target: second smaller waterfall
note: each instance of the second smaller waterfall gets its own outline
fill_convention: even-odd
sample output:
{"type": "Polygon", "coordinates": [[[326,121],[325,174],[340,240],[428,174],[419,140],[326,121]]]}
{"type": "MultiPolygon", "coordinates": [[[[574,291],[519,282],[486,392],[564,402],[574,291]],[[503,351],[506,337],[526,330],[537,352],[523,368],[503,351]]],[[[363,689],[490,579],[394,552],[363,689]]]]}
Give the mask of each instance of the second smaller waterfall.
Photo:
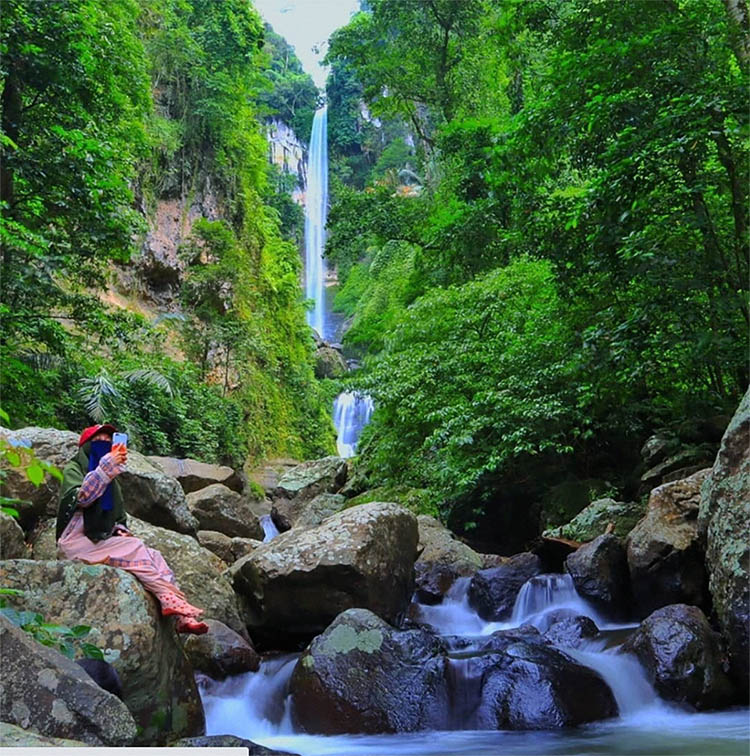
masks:
{"type": "Polygon", "coordinates": [[[337,431],[337,448],[339,456],[346,458],[354,456],[362,430],[370,421],[374,408],[373,400],[370,396],[361,394],[357,392],[343,392],[337,396],[334,402],[334,424],[337,431]]]}

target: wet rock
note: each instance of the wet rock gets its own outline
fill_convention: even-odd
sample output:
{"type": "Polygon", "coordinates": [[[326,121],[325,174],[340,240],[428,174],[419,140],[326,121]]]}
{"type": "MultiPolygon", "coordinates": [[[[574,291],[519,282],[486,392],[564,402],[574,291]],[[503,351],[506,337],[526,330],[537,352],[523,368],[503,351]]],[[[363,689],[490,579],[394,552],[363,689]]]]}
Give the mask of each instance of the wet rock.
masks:
{"type": "Polygon", "coordinates": [[[483,557],[466,545],[456,539],[453,533],[434,518],[426,515],[419,515],[417,519],[419,532],[419,547],[420,555],[415,567],[415,582],[417,599],[422,603],[433,604],[440,601],[458,577],[467,577],[472,575],[483,567],[483,557]]]}
{"type": "Polygon", "coordinates": [[[235,557],[232,548],[232,539],[223,533],[217,531],[205,530],[199,530],[197,534],[197,539],[200,545],[215,554],[228,565],[235,561],[235,557]]]}
{"type": "Polygon", "coordinates": [[[248,740],[231,735],[214,735],[208,736],[204,735],[199,737],[183,738],[171,744],[171,746],[189,748],[243,748],[248,749],[248,756],[297,756],[299,754],[267,748],[248,740]]]}
{"type": "Polygon", "coordinates": [[[295,666],[290,685],[297,724],[307,732],[321,734],[356,733],[391,733],[443,728],[448,716],[448,694],[444,668],[445,662],[442,645],[437,637],[423,629],[397,631],[371,612],[363,609],[351,609],[338,616],[322,635],[315,638],[295,666]]]}
{"type": "Polygon", "coordinates": [[[479,729],[509,729],[518,730],[563,728],[617,716],[618,710],[612,691],[595,671],[578,663],[537,636],[529,634],[524,637],[517,632],[500,632],[488,638],[485,652],[480,659],[483,680],[480,703],[476,717],[479,729]]]}
{"type": "Polygon", "coordinates": [[[279,478],[276,490],[276,498],[291,499],[296,498],[300,501],[311,500],[321,493],[335,493],[346,483],[347,469],[346,460],[335,456],[331,456],[304,463],[286,472],[279,478]]]}
{"type": "Polygon", "coordinates": [[[24,537],[24,533],[16,519],[0,511],[0,559],[9,559],[24,558],[29,556],[24,537]]]}
{"type": "Polygon", "coordinates": [[[748,391],[728,426],[712,469],[702,489],[699,520],[702,543],[706,546],[706,565],[709,576],[709,587],[720,629],[727,642],[732,674],[746,702],[750,685],[750,646],[749,639],[750,617],[750,391],[748,391]]]}
{"type": "Polygon", "coordinates": [[[187,504],[192,514],[197,520],[201,530],[212,530],[224,533],[231,537],[237,536],[257,539],[263,537],[263,531],[248,501],[238,493],[221,484],[213,484],[186,495],[187,504]]]}
{"type": "Polygon", "coordinates": [[[725,706],[732,702],[733,687],[724,669],[726,661],[718,634],[712,630],[703,612],[696,607],[683,604],[678,604],[661,608],[646,618],[625,643],[622,650],[636,655],[646,669],[659,695],[666,699],[690,704],[699,709],[713,709],[725,706]]]}
{"type": "MultiPolygon", "coordinates": [[[[135,744],[148,745],[160,744],[175,738],[202,733],[205,725],[202,706],[192,671],[173,628],[173,621],[161,617],[155,600],[132,575],[124,571],[101,565],[89,565],[68,561],[42,562],[30,560],[8,560],[0,563],[0,585],[23,590],[23,597],[6,597],[11,605],[44,614],[46,621],[71,627],[81,624],[91,625],[92,629],[86,640],[105,651],[121,679],[124,702],[140,729],[135,744]]],[[[86,676],[87,682],[98,694],[119,703],[115,697],[102,691],[86,676]]],[[[84,672],[71,662],[79,676],[85,676],[84,672]]],[[[3,654],[4,665],[13,654],[3,654]]],[[[42,647],[35,647],[35,653],[40,654],[42,647]]]]}
{"type": "Polygon", "coordinates": [[[193,635],[187,637],[184,645],[186,653],[194,669],[198,670],[217,680],[222,680],[230,675],[257,670],[260,664],[260,658],[250,642],[222,623],[211,619],[205,621],[209,628],[208,633],[199,636],[193,635]]]}
{"type": "Polygon", "coordinates": [[[636,611],[643,617],[659,607],[675,603],[685,603],[705,608],[709,607],[708,579],[704,563],[703,549],[698,537],[697,522],[701,486],[708,475],[709,470],[703,470],[685,479],[662,485],[651,492],[646,515],[631,532],[627,541],[627,555],[636,611]]]}
{"type": "Polygon", "coordinates": [[[570,617],[563,617],[550,624],[543,637],[553,645],[562,648],[580,648],[585,645],[599,634],[598,626],[588,617],[579,615],[570,617]]]}
{"type": "Polygon", "coordinates": [[[542,573],[542,563],[538,556],[525,552],[511,557],[501,566],[477,572],[472,579],[469,587],[468,598],[470,606],[485,620],[496,621],[510,618],[517,595],[524,583],[531,578],[542,573]]]}
{"type": "Polygon", "coordinates": [[[90,745],[126,746],[132,744],[136,735],[136,724],[125,705],[100,687],[75,663],[56,651],[41,645],[31,636],[0,615],[0,656],[3,660],[3,673],[0,691],[0,717],[3,721],[42,732],[46,736],[81,740],[90,745]]]}
{"type": "Polygon", "coordinates": [[[337,378],[342,376],[348,372],[348,367],[340,351],[329,346],[322,346],[316,350],[314,357],[315,361],[315,376],[320,379],[325,378],[337,378]]]}
{"type": "Polygon", "coordinates": [[[238,493],[243,493],[243,483],[239,473],[227,466],[204,463],[193,459],[179,459],[171,457],[149,456],[145,458],[154,465],[179,482],[184,492],[188,494],[214,484],[221,484],[238,493]]]}
{"type": "Polygon", "coordinates": [[[339,494],[323,493],[308,501],[304,498],[284,499],[276,500],[272,512],[272,518],[280,532],[284,532],[292,527],[309,528],[320,524],[328,517],[341,511],[351,504],[344,496],[339,494]]]}
{"type": "Polygon", "coordinates": [[[0,747],[20,747],[29,748],[52,747],[88,747],[87,743],[80,740],[76,740],[63,738],[49,737],[6,722],[0,722],[0,747]]]}
{"type": "Polygon", "coordinates": [[[230,567],[236,589],[246,603],[245,619],[256,641],[265,636],[277,644],[283,634],[307,639],[323,631],[338,614],[351,607],[368,608],[387,620],[393,621],[405,611],[413,588],[412,571],[417,549],[417,522],[412,514],[394,504],[374,502],[349,509],[326,519],[320,526],[307,530],[291,530],[256,548],[253,552],[230,567]]]}
{"type": "Polygon", "coordinates": [[[182,488],[176,479],[169,476],[149,462],[143,455],[131,449],[128,453],[128,463],[123,473],[119,476],[125,507],[127,513],[156,526],[187,534],[194,535],[198,528],[198,521],[190,511],[182,488]]]}
{"type": "Polygon", "coordinates": [[[577,592],[606,614],[615,617],[624,617],[630,615],[631,597],[628,564],[626,552],[620,540],[613,535],[601,535],[591,542],[583,545],[566,559],[566,570],[571,575],[577,592]]]}
{"type": "MultiPolygon", "coordinates": [[[[40,518],[56,516],[57,508],[57,499],[60,487],[60,481],[47,473],[40,486],[36,487],[26,476],[24,471],[10,466],[4,458],[0,462],[0,468],[6,472],[6,476],[0,483],[0,496],[28,501],[29,505],[16,505],[20,515],[19,524],[27,532],[40,518]]],[[[37,458],[56,466],[61,470],[77,454],[79,434],[50,428],[26,427],[15,430],[0,428],[0,435],[16,442],[30,442],[32,450],[37,458]]]]}
{"type": "Polygon", "coordinates": [[[155,526],[132,517],[127,521],[133,534],[161,553],[174,573],[181,590],[185,593],[189,601],[205,611],[205,617],[221,621],[242,635],[246,635],[246,629],[240,615],[236,596],[229,580],[224,574],[227,565],[212,552],[203,548],[193,537],[155,526]]]}
{"type": "Polygon", "coordinates": [[[605,533],[612,524],[612,534],[621,538],[625,538],[643,516],[646,509],[645,505],[637,502],[619,502],[609,498],[603,498],[592,502],[580,512],[566,525],[544,531],[544,536],[548,537],[569,539],[574,541],[587,542],[605,533]]]}

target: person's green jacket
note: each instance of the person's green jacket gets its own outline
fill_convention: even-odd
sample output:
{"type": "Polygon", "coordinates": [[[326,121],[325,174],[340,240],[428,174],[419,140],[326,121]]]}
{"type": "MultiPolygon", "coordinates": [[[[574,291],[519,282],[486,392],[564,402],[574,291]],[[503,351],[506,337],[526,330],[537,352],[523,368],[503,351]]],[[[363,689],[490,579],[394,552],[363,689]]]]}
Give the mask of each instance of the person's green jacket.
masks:
{"type": "MultiPolygon", "coordinates": [[[[75,458],[68,463],[64,469],[57,516],[56,539],[59,539],[78,507],[78,492],[88,471],[89,461],[90,442],[86,442],[79,450],[75,458]]],[[[102,510],[100,498],[82,510],[84,514],[84,533],[92,541],[101,541],[111,536],[116,524],[126,525],[127,520],[119,481],[113,479],[113,505],[111,510],[102,510]]]]}

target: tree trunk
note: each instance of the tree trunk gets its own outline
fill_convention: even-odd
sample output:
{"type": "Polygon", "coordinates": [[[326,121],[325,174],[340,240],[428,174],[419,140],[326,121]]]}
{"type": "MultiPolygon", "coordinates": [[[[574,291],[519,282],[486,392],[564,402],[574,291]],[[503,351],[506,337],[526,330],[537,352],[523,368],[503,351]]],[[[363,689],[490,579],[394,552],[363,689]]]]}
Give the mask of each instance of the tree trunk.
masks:
{"type": "Polygon", "coordinates": [[[750,17],[746,0],[724,0],[724,5],[729,18],[729,26],[730,42],[741,68],[746,71],[750,68],[750,17]]]}

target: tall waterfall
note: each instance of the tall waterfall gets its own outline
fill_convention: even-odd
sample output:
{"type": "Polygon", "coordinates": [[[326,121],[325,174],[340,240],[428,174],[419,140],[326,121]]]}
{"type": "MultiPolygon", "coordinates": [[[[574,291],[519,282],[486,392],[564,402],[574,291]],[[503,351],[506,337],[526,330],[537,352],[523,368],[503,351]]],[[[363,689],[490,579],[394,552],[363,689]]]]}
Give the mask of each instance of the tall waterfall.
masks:
{"type": "Polygon", "coordinates": [[[372,397],[354,392],[341,392],[334,401],[334,422],[337,432],[337,448],[340,457],[347,458],[354,456],[361,432],[370,420],[374,409],[372,397]]]}
{"type": "Polygon", "coordinates": [[[316,111],[313,122],[310,144],[305,211],[305,261],[306,299],[314,301],[314,309],[307,312],[307,322],[325,340],[325,288],[326,268],[323,256],[328,197],[327,113],[325,106],[316,111]]]}

